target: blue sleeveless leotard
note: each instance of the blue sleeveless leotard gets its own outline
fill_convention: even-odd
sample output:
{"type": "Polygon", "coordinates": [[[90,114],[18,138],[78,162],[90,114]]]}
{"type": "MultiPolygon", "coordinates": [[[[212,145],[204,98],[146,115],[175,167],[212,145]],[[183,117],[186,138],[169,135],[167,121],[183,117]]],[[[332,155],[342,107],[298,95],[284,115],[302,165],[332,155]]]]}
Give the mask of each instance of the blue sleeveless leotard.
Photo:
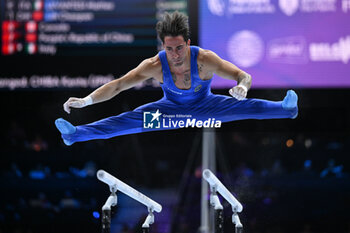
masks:
{"type": "Polygon", "coordinates": [[[161,123],[162,116],[180,116],[175,119],[181,120],[182,116],[193,118],[204,121],[210,118],[217,121],[226,122],[248,119],[261,119],[294,118],[298,111],[297,107],[292,109],[284,109],[282,106],[282,101],[271,101],[259,99],[246,99],[239,101],[231,96],[217,95],[212,94],[210,88],[211,80],[201,80],[198,74],[197,61],[197,56],[199,51],[199,47],[191,46],[191,88],[187,90],[183,90],[176,87],[171,75],[165,52],[164,50],[159,52],[159,58],[162,64],[163,76],[163,82],[161,85],[164,95],[164,97],[158,101],[146,104],[139,107],[132,111],[126,112],[119,115],[110,117],[85,125],[76,126],[76,132],[72,134],[62,134],[62,138],[72,143],[82,141],[86,141],[96,139],[105,139],[117,136],[145,132],[149,131],[175,129],[180,128],[179,124],[175,126],[167,124],[165,128],[161,123]],[[154,113],[157,111],[162,114],[159,121],[158,127],[144,127],[147,120],[146,114],[154,113]]]}

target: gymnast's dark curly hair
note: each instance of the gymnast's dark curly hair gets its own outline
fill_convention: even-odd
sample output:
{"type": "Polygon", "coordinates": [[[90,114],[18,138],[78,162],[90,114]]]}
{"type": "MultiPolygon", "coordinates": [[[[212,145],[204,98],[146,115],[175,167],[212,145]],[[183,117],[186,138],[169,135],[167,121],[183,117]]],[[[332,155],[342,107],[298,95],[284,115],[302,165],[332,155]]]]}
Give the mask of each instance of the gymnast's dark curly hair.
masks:
{"type": "Polygon", "coordinates": [[[166,12],[164,15],[163,20],[157,22],[156,27],[157,32],[158,36],[164,44],[164,37],[167,36],[171,36],[175,37],[178,36],[183,36],[184,40],[187,42],[189,38],[189,30],[188,17],[184,14],[177,11],[170,13],[166,12]]]}

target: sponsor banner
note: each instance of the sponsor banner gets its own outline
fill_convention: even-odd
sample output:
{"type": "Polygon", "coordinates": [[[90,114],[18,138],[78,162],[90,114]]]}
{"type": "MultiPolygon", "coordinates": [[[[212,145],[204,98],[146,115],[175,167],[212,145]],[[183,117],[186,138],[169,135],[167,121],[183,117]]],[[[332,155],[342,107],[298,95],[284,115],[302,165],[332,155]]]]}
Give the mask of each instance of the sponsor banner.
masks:
{"type": "Polygon", "coordinates": [[[340,61],[344,63],[344,64],[348,64],[350,57],[350,35],[349,35],[345,37],[341,37],[338,42],[330,43],[323,42],[321,43],[311,43],[310,46],[310,57],[312,61],[321,61],[325,62],[334,61],[340,61]]]}
{"type": "Polygon", "coordinates": [[[307,52],[308,50],[306,41],[303,36],[295,36],[293,37],[279,38],[269,41],[266,51],[267,53],[267,59],[272,63],[297,64],[305,64],[308,60],[308,56],[307,52]]]}
{"type": "MultiPolygon", "coordinates": [[[[253,76],[253,88],[330,87],[350,87],[350,28],[348,24],[350,20],[350,0],[205,0],[200,6],[199,43],[201,47],[214,51],[222,58],[231,62],[253,76]]],[[[231,81],[223,79],[215,75],[212,84],[212,88],[230,88],[236,84],[231,81]]]]}
{"type": "Polygon", "coordinates": [[[350,12],[350,0],[342,0],[342,6],[341,4],[342,8],[342,10],[345,14],[346,13],[350,12]]]}
{"type": "Polygon", "coordinates": [[[285,14],[288,16],[291,16],[297,12],[303,13],[322,12],[336,12],[337,10],[337,0],[279,0],[278,2],[280,10],[285,14]]]}
{"type": "Polygon", "coordinates": [[[208,9],[210,10],[211,14],[219,16],[239,14],[271,14],[275,12],[276,8],[274,4],[273,5],[271,0],[228,0],[230,1],[224,0],[207,0],[208,9]]]}
{"type": "Polygon", "coordinates": [[[246,14],[272,14],[276,13],[281,12],[288,16],[292,16],[296,13],[313,13],[317,12],[321,13],[334,12],[341,11],[346,12],[350,9],[350,5],[349,0],[341,0],[340,4],[339,1],[335,0],[206,0],[206,6],[209,10],[210,14],[222,17],[231,17],[235,15],[246,14]]]}
{"type": "Polygon", "coordinates": [[[232,61],[236,64],[241,67],[249,67],[253,66],[257,64],[262,60],[264,53],[264,43],[259,35],[252,31],[244,30],[236,33],[232,35],[229,39],[227,49],[228,55],[232,61]]]}

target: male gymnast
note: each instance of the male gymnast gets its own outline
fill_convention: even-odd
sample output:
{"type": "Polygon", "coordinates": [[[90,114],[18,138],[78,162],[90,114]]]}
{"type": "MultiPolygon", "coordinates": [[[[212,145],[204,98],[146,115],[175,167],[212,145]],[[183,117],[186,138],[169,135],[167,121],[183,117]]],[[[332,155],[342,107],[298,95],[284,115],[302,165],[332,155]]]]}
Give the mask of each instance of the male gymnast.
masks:
{"type": "MultiPolygon", "coordinates": [[[[246,99],[247,91],[251,88],[252,77],[231,63],[222,59],[214,52],[190,45],[188,18],[183,13],[175,12],[171,14],[166,13],[163,19],[157,23],[156,28],[158,36],[161,40],[164,49],[153,57],[144,60],[136,67],[120,78],[105,84],[84,98],[71,97],[63,105],[65,111],[70,114],[71,108],[79,108],[109,100],[123,91],[131,88],[148,79],[153,78],[159,82],[165,96],[158,101],[140,106],[134,110],[100,120],[89,124],[76,126],[61,118],[55,120],[55,125],[62,135],[63,140],[66,145],[71,145],[76,142],[86,141],[96,139],[105,139],[121,135],[131,134],[155,130],[162,130],[170,128],[143,128],[143,112],[156,112],[155,118],[161,114],[174,115],[178,114],[189,115],[199,120],[206,120],[211,117],[222,122],[227,122],[246,119],[259,119],[294,118],[298,115],[297,95],[293,90],[289,90],[282,101],[273,101],[258,99],[246,99]],[[229,90],[230,96],[212,94],[210,84],[214,73],[223,78],[237,81],[237,85],[229,90]]],[[[176,126],[170,129],[180,128],[176,126]]]]}

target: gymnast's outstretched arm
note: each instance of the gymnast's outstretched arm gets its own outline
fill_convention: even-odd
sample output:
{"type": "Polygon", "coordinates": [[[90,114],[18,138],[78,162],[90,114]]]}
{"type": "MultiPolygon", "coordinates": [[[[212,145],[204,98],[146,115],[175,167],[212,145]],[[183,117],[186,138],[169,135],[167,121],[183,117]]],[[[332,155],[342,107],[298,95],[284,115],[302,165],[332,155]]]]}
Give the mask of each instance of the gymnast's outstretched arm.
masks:
{"type": "Polygon", "coordinates": [[[100,87],[84,98],[71,97],[64,103],[63,107],[66,112],[70,114],[71,108],[82,108],[89,105],[101,102],[106,101],[114,97],[123,91],[131,88],[135,86],[139,83],[153,77],[160,81],[162,72],[161,71],[161,64],[157,54],[155,57],[150,58],[143,61],[136,67],[120,78],[109,82],[100,87]]]}
{"type": "Polygon", "coordinates": [[[201,77],[212,77],[214,73],[225,79],[233,80],[237,81],[237,85],[230,89],[229,92],[232,96],[240,100],[244,99],[246,97],[247,93],[251,86],[252,79],[250,75],[237,67],[233,64],[221,58],[215,53],[209,50],[201,49],[198,58],[199,67],[200,67],[199,71],[201,77]]]}

